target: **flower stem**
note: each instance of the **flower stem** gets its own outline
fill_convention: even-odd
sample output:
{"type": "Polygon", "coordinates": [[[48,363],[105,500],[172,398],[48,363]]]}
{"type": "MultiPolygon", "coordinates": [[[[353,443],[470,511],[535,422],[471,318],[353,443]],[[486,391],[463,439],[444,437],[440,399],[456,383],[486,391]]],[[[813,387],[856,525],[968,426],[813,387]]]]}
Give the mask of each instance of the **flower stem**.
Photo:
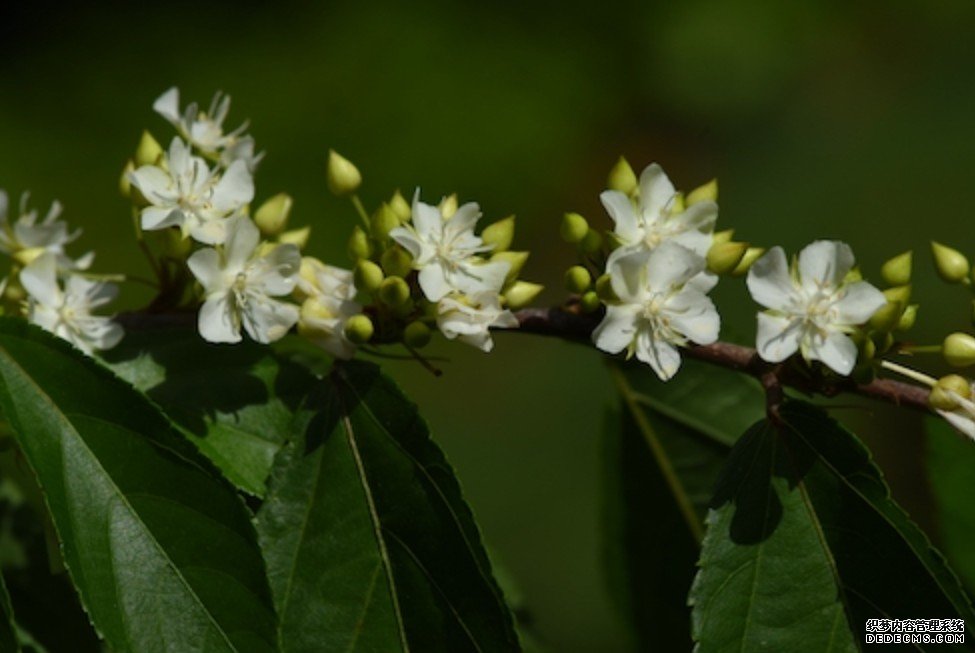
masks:
{"type": "Polygon", "coordinates": [[[935,354],[941,353],[943,348],[941,344],[931,345],[915,345],[905,344],[900,346],[900,349],[906,353],[935,354]]]}
{"type": "Polygon", "coordinates": [[[881,360],[880,365],[885,369],[894,372],[930,387],[932,387],[938,382],[935,378],[912,369],[887,360],[881,360]]]}
{"type": "Polygon", "coordinates": [[[368,233],[370,229],[370,219],[360,199],[357,194],[352,194],[350,198],[368,233]]]}

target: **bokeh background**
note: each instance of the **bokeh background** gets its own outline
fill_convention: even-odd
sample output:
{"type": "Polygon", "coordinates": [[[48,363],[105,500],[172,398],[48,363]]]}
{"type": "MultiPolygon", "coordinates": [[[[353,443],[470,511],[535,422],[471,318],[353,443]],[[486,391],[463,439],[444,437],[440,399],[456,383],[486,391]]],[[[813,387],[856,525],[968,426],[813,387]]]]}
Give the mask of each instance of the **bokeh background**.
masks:
{"type": "MultiPolygon", "coordinates": [[[[480,202],[489,219],[518,214],[517,246],[534,251],[524,276],[548,284],[542,302],[561,301],[561,274],[574,257],[556,234],[561,212],[579,210],[598,225],[610,225],[598,202],[608,168],[623,153],[639,168],[657,160],[685,190],[718,176],[722,227],[734,226],[740,239],[795,250],[816,237],[840,238],[853,244],[867,276],[876,275],[883,259],[912,247],[918,251],[915,294],[924,302],[916,338],[925,343],[968,323],[970,303],[964,290],[942,286],[932,273],[926,240],[935,237],[975,254],[971,191],[975,158],[975,4],[967,0],[796,1],[704,0],[539,4],[501,0],[490,3],[411,2],[175,2],[110,3],[72,8],[36,3],[7,3],[0,12],[0,184],[14,195],[27,188],[42,205],[60,198],[72,223],[85,227],[80,247],[98,249],[98,271],[148,271],[133,244],[127,205],[117,194],[117,176],[145,127],[167,142],[171,128],[150,110],[152,101],[172,84],[204,104],[218,88],[233,94],[231,127],[246,118],[265,157],[257,178],[259,199],[283,190],[295,196],[294,221],[314,226],[312,252],[335,264],[346,264],[345,240],[356,219],[351,206],[328,195],[324,182],[325,151],[334,146],[364,171],[363,198],[374,205],[398,187],[408,194],[418,185],[431,201],[450,191],[480,202]]],[[[623,651],[625,637],[604,590],[600,569],[599,434],[603,411],[614,399],[599,355],[586,348],[519,335],[500,335],[491,356],[457,346],[434,348],[451,359],[439,380],[408,361],[386,365],[420,405],[457,470],[491,549],[521,589],[540,639],[554,651],[623,651]]],[[[932,522],[920,453],[920,420],[850,406],[842,415],[864,429],[900,500],[923,525],[932,522]]],[[[725,282],[716,291],[728,333],[753,334],[754,307],[738,282],[725,282]]],[[[147,299],[138,285],[126,289],[125,306],[134,307],[147,299]]]]}

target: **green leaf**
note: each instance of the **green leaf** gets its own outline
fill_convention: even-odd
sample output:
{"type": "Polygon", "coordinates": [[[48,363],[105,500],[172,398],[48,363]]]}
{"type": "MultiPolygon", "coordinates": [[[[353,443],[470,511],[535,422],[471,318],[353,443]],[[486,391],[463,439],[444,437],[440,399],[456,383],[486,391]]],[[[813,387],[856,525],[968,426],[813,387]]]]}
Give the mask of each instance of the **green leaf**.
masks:
{"type": "Polygon", "coordinates": [[[14,614],[9,595],[1,573],[0,576],[0,651],[7,652],[20,652],[19,639],[14,619],[14,614]]]}
{"type": "MultiPolygon", "coordinates": [[[[700,653],[715,651],[765,651],[816,652],[855,651],[864,645],[867,618],[960,618],[975,624],[975,613],[952,572],[921,531],[893,501],[880,473],[859,441],[818,408],[794,400],[781,407],[782,428],[761,421],[750,429],[736,446],[716,490],[699,568],[691,594],[694,634],[700,653]]],[[[918,650],[945,651],[944,644],[918,650]]]]}
{"type": "Polygon", "coordinates": [[[114,371],[157,402],[172,420],[182,427],[200,450],[217,465],[228,479],[243,491],[261,497],[266,491],[266,482],[277,451],[288,437],[295,410],[315,379],[304,367],[279,356],[269,347],[248,341],[231,346],[206,343],[192,328],[170,329],[131,330],[119,346],[104,355],[114,371]]]}
{"type": "Polygon", "coordinates": [[[374,365],[363,363],[337,364],[312,397],[297,439],[282,450],[272,475],[269,495],[257,518],[281,625],[280,640],[284,651],[415,651],[424,653],[474,651],[518,651],[512,619],[495,582],[476,525],[451,469],[413,406],[374,365]]]}
{"type": "Polygon", "coordinates": [[[927,453],[925,461],[931,490],[935,505],[939,541],[948,559],[965,584],[969,591],[975,590],[975,504],[971,499],[975,490],[975,446],[970,439],[959,434],[941,417],[931,417],[926,421],[927,441],[927,453]]]}
{"type": "Polygon", "coordinates": [[[62,544],[64,560],[91,619],[113,651],[275,651],[275,619],[261,555],[249,514],[236,493],[145,397],[70,346],[19,320],[0,319],[0,402],[27,461],[37,477],[62,544]]]}

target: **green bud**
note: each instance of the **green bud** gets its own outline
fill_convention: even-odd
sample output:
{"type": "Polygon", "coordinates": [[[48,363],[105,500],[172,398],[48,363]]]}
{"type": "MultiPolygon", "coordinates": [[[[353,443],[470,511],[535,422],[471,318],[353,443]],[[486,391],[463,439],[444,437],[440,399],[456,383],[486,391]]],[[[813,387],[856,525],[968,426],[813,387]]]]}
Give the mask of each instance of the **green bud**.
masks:
{"type": "Polygon", "coordinates": [[[370,220],[370,224],[374,237],[378,240],[382,241],[388,238],[389,232],[400,225],[400,220],[396,213],[389,204],[384,202],[379,207],[370,220]]]}
{"type": "Polygon", "coordinates": [[[621,156],[610,171],[607,181],[607,186],[609,189],[619,191],[631,196],[636,192],[638,185],[638,180],[632,168],[625,158],[621,156]]]}
{"type": "Polygon", "coordinates": [[[287,225],[293,202],[291,196],[286,193],[279,193],[265,201],[256,211],[254,215],[254,220],[263,235],[267,237],[274,236],[282,232],[287,225]]]}
{"type": "Polygon", "coordinates": [[[601,249],[603,240],[598,231],[590,229],[580,244],[580,247],[582,251],[588,254],[595,254],[601,249]]]}
{"type": "Polygon", "coordinates": [[[709,201],[716,202],[718,197],[718,183],[716,178],[694,189],[687,195],[686,204],[690,206],[703,201],[709,201]]]}
{"type": "Polygon", "coordinates": [[[970,266],[966,257],[958,251],[936,242],[932,240],[931,248],[938,274],[945,281],[949,283],[958,283],[966,280],[970,270],[970,266]]]}
{"type": "Polygon", "coordinates": [[[610,274],[603,274],[595,281],[595,289],[598,297],[605,303],[617,302],[619,299],[612,286],[610,274]]]}
{"type": "Polygon", "coordinates": [[[515,280],[520,274],[529,257],[530,253],[526,251],[505,251],[494,254],[490,259],[491,262],[503,261],[509,264],[509,269],[505,279],[505,284],[508,284],[515,280]]]}
{"type": "Polygon", "coordinates": [[[738,266],[746,254],[749,247],[748,243],[731,241],[722,243],[713,244],[707,253],[706,259],[708,269],[715,274],[722,275],[728,274],[734,271],[738,266]]]}
{"type": "Polygon", "coordinates": [[[328,158],[326,174],[328,188],[336,196],[345,196],[354,193],[361,184],[362,178],[358,168],[351,162],[330,148],[328,158]]]}
{"type": "Polygon", "coordinates": [[[282,232],[278,237],[278,242],[282,244],[293,244],[300,250],[306,246],[309,239],[311,229],[309,225],[298,229],[282,232]]]}
{"type": "Polygon", "coordinates": [[[372,253],[372,246],[367,236],[360,226],[355,226],[348,242],[347,249],[349,255],[352,260],[364,259],[370,257],[372,253]]]}
{"type": "Polygon", "coordinates": [[[387,274],[395,276],[405,277],[412,269],[413,257],[404,249],[398,245],[393,245],[385,250],[382,255],[380,261],[383,269],[387,274]]]}
{"type": "Polygon", "coordinates": [[[403,278],[395,276],[391,276],[383,280],[378,289],[378,294],[381,301],[386,305],[393,308],[400,307],[407,303],[410,299],[410,288],[403,278]]]}
{"type": "Polygon", "coordinates": [[[125,198],[130,198],[132,194],[132,189],[131,180],[129,176],[135,169],[134,163],[131,159],[126,162],[119,180],[119,190],[121,195],[125,198]]]}
{"type": "Polygon", "coordinates": [[[858,282],[863,280],[862,272],[858,265],[850,269],[844,277],[842,283],[846,284],[850,284],[858,282]]]}
{"type": "Polygon", "coordinates": [[[384,280],[384,275],[382,269],[375,263],[367,259],[361,259],[357,264],[354,271],[354,278],[356,289],[372,293],[378,289],[384,280]]]}
{"type": "Polygon", "coordinates": [[[669,215],[677,215],[684,212],[686,208],[685,198],[683,192],[677,192],[674,196],[670,204],[669,215]]]}
{"type": "Polygon", "coordinates": [[[561,237],[567,242],[571,244],[577,244],[582,242],[590,230],[588,223],[584,217],[577,213],[564,213],[560,228],[561,237]]]}
{"type": "Polygon", "coordinates": [[[902,332],[910,330],[915,325],[919,305],[915,304],[907,306],[904,310],[896,327],[896,330],[902,332]]]}
{"type": "Polygon", "coordinates": [[[909,283],[912,275],[912,267],[913,251],[907,251],[888,260],[882,265],[881,272],[881,276],[886,284],[892,286],[902,286],[909,283]]]}
{"type": "Polygon", "coordinates": [[[876,353],[876,345],[872,339],[868,338],[863,338],[859,344],[858,363],[864,363],[873,360],[876,353]]]}
{"type": "Polygon", "coordinates": [[[163,157],[164,152],[162,147],[151,134],[148,130],[144,130],[142,134],[134,156],[134,162],[136,167],[151,165],[154,166],[159,164],[163,157]]]}
{"type": "Polygon", "coordinates": [[[345,337],[354,344],[365,344],[371,339],[374,333],[374,327],[372,321],[365,315],[360,314],[350,317],[346,322],[344,328],[345,337]]]}
{"type": "Polygon", "coordinates": [[[512,215],[495,222],[484,229],[481,235],[482,241],[487,245],[492,246],[494,252],[502,252],[508,250],[512,244],[515,227],[515,216],[512,215]]]}
{"type": "Polygon", "coordinates": [[[888,301],[893,302],[899,302],[906,306],[910,300],[912,289],[912,285],[905,285],[886,289],[883,292],[888,301]]]}
{"type": "Polygon", "coordinates": [[[413,348],[418,349],[425,347],[430,342],[432,335],[431,330],[423,322],[415,321],[408,324],[404,329],[403,338],[404,343],[413,348]]]}
{"type": "Polygon", "coordinates": [[[450,219],[456,212],[458,208],[458,197],[456,193],[452,193],[442,199],[438,206],[440,212],[444,219],[450,219]]]}
{"type": "Polygon", "coordinates": [[[930,392],[928,400],[932,408],[943,410],[953,410],[958,407],[958,403],[957,396],[966,399],[970,399],[972,395],[970,384],[965,378],[955,374],[951,374],[940,378],[930,392]]]}
{"type": "Polygon", "coordinates": [[[605,231],[605,237],[607,244],[610,251],[614,251],[619,248],[625,245],[623,241],[615,232],[611,231],[605,231]]]}
{"type": "Polygon", "coordinates": [[[760,258],[765,252],[765,248],[757,247],[749,247],[746,251],[740,262],[732,272],[731,276],[742,276],[746,274],[754,262],[760,258]]]}
{"type": "Polygon", "coordinates": [[[891,349],[895,342],[893,334],[889,332],[876,332],[871,335],[871,337],[875,345],[876,351],[879,355],[885,353],[891,349]]]}
{"type": "Polygon", "coordinates": [[[975,337],[965,333],[958,332],[950,334],[946,337],[943,343],[943,355],[948,364],[954,367],[967,367],[975,364],[975,337]]]}
{"type": "Polygon", "coordinates": [[[503,292],[503,298],[507,307],[512,310],[517,310],[533,302],[542,291],[544,287],[539,284],[523,281],[517,281],[503,292]]]}
{"type": "Polygon", "coordinates": [[[583,266],[577,265],[568,269],[565,274],[565,285],[568,291],[574,293],[582,293],[589,289],[592,283],[592,278],[590,272],[583,266]]]}
{"type": "Polygon", "coordinates": [[[869,320],[869,328],[879,331],[885,332],[893,330],[898,325],[903,314],[905,307],[903,303],[896,301],[889,301],[874,313],[869,320]]]}
{"type": "Polygon", "coordinates": [[[588,291],[581,296],[579,302],[581,310],[585,313],[592,313],[599,309],[601,303],[596,291],[588,291]]]}
{"type": "Polygon", "coordinates": [[[729,229],[713,233],[712,241],[712,245],[729,242],[732,240],[734,233],[734,229],[729,229]]]}
{"type": "Polygon", "coordinates": [[[398,189],[396,190],[389,202],[390,206],[396,214],[402,224],[406,222],[411,218],[411,206],[405,199],[398,189]]]}

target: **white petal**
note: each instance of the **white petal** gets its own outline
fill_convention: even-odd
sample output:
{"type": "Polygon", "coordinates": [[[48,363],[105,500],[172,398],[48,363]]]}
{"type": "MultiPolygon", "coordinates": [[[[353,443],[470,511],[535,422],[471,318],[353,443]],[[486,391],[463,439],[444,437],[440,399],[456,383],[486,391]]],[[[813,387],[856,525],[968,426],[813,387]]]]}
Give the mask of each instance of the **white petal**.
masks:
{"type": "Polygon", "coordinates": [[[611,285],[616,295],[623,301],[628,303],[641,302],[647,294],[646,271],[647,262],[650,252],[642,247],[634,248],[619,248],[610,256],[607,266],[611,285]]]}
{"type": "Polygon", "coordinates": [[[141,228],[148,231],[162,229],[173,226],[183,226],[186,216],[182,211],[176,208],[170,208],[149,206],[143,209],[141,215],[141,228]]]}
{"type": "Polygon", "coordinates": [[[419,260],[424,246],[413,229],[401,226],[395,228],[389,232],[390,237],[410,253],[415,262],[419,260]]]}
{"type": "Polygon", "coordinates": [[[169,173],[171,177],[175,178],[179,177],[190,170],[192,166],[197,165],[194,161],[198,157],[193,157],[189,147],[180,137],[174,137],[170,144],[167,161],[169,169],[169,173]]]}
{"type": "Polygon", "coordinates": [[[419,199],[419,188],[414,197],[412,209],[412,221],[417,234],[421,240],[425,240],[433,238],[438,240],[442,233],[444,220],[438,208],[422,202],[419,199]]]}
{"type": "Polygon", "coordinates": [[[506,261],[500,261],[481,263],[472,260],[458,266],[456,272],[449,272],[446,276],[447,282],[457,289],[465,293],[473,294],[485,291],[499,292],[503,285],[507,274],[510,269],[510,264],[506,261]]]}
{"type": "Polygon", "coordinates": [[[493,350],[494,343],[489,331],[485,330],[484,331],[476,334],[472,334],[460,335],[457,337],[458,341],[475,347],[486,353],[488,353],[493,350]]]}
{"type": "Polygon", "coordinates": [[[213,248],[205,248],[194,252],[187,261],[187,265],[192,273],[208,294],[220,290],[226,289],[225,276],[221,265],[222,263],[220,254],[213,248]]]}
{"type": "Polygon", "coordinates": [[[160,96],[153,104],[153,109],[171,123],[177,124],[180,118],[179,109],[179,92],[177,87],[172,87],[160,96]]]}
{"type": "Polygon", "coordinates": [[[717,284],[720,278],[715,274],[705,270],[695,276],[687,282],[687,287],[692,287],[706,294],[712,290],[717,284]]]}
{"type": "Polygon", "coordinates": [[[871,318],[875,312],[886,304],[886,298],[882,292],[866,281],[859,281],[847,285],[840,300],[834,303],[834,307],[838,312],[839,324],[856,325],[863,324],[871,318]]]}
{"type": "Polygon", "coordinates": [[[747,278],[747,286],[754,300],[763,306],[777,310],[782,310],[788,307],[797,291],[790,274],[784,251],[781,247],[774,247],[753,264],[749,271],[747,278]]]}
{"type": "Polygon", "coordinates": [[[207,341],[217,343],[236,343],[241,341],[239,322],[239,317],[228,293],[214,293],[207,298],[200,310],[198,318],[198,326],[201,336],[207,341]]]}
{"type": "Polygon", "coordinates": [[[845,334],[837,331],[829,334],[825,339],[817,340],[804,352],[810,359],[819,360],[838,374],[846,376],[851,373],[856,362],[858,350],[854,342],[845,334]]]}
{"type": "Polygon", "coordinates": [[[642,231],[632,202],[624,193],[613,190],[608,190],[600,193],[600,199],[607,212],[615,224],[614,233],[627,243],[631,243],[642,238],[642,231]]]}
{"type": "Polygon", "coordinates": [[[663,210],[676,194],[676,190],[660,165],[653,163],[643,170],[639,178],[640,196],[640,206],[643,211],[650,214],[653,219],[663,210]]]}
{"type": "Polygon", "coordinates": [[[254,223],[247,216],[235,216],[226,220],[226,234],[225,247],[226,269],[233,274],[243,270],[246,263],[252,256],[260,241],[260,232],[254,223]]]}
{"type": "Polygon", "coordinates": [[[676,216],[671,217],[670,219],[679,221],[685,229],[708,232],[712,231],[718,216],[718,205],[712,201],[701,201],[686,208],[683,212],[676,216]]]}
{"type": "Polygon", "coordinates": [[[197,218],[191,221],[189,228],[189,233],[192,238],[198,242],[209,245],[216,245],[225,244],[227,237],[227,218],[216,218],[205,220],[201,220],[197,218]]]}
{"type": "Polygon", "coordinates": [[[636,331],[638,307],[631,305],[623,305],[621,306],[608,306],[605,317],[593,332],[592,337],[594,344],[598,349],[615,355],[627,348],[634,339],[636,331]]]}
{"type": "Polygon", "coordinates": [[[51,253],[45,253],[35,259],[20,272],[20,280],[26,291],[37,301],[44,305],[57,308],[63,304],[63,296],[57,280],[57,273],[56,256],[51,253]]]}
{"type": "Polygon", "coordinates": [[[176,190],[171,176],[159,167],[146,165],[139,168],[129,174],[129,179],[149,202],[153,204],[168,204],[174,202],[176,190]]]}
{"type": "Polygon", "coordinates": [[[698,344],[710,344],[718,340],[720,329],[720,317],[711,299],[694,288],[686,287],[683,291],[670,299],[664,307],[671,324],[675,328],[685,337],[698,344]]]}
{"type": "Polygon", "coordinates": [[[697,229],[692,229],[672,235],[668,240],[685,247],[701,257],[705,257],[713,243],[713,236],[711,232],[707,231],[701,231],[697,229]]]}
{"type": "Polygon", "coordinates": [[[211,200],[215,209],[219,211],[230,212],[252,201],[254,196],[254,188],[253,179],[244,161],[240,160],[233,162],[223,175],[214,189],[211,200]]]}
{"type": "Polygon", "coordinates": [[[273,342],[283,337],[297,322],[299,318],[299,309],[295,305],[280,301],[257,296],[251,295],[243,313],[243,324],[249,336],[254,340],[261,343],[273,342]]]}
{"type": "Polygon", "coordinates": [[[846,275],[852,268],[855,261],[851,248],[844,242],[820,240],[812,243],[804,248],[799,255],[798,266],[800,279],[803,285],[816,284],[838,287],[846,275]]]}
{"type": "Polygon", "coordinates": [[[799,342],[802,335],[802,326],[800,321],[762,312],[758,313],[756,344],[759,356],[765,361],[775,363],[783,361],[795,353],[799,348],[799,342]]]}
{"type": "Polygon", "coordinates": [[[947,420],[949,424],[962,434],[974,440],[975,440],[975,419],[970,415],[962,411],[951,411],[937,410],[938,413],[947,420]]]}
{"type": "Polygon", "coordinates": [[[447,281],[444,270],[439,263],[434,262],[420,269],[418,280],[420,286],[428,300],[436,302],[450,293],[453,289],[447,281]]]}
{"type": "Polygon", "coordinates": [[[642,330],[637,333],[636,344],[636,355],[638,359],[650,365],[660,379],[666,381],[673,377],[679,369],[681,362],[680,352],[671,344],[658,339],[654,338],[649,330],[642,330]]]}
{"type": "Polygon", "coordinates": [[[663,291],[683,284],[706,269],[704,259],[687,249],[675,243],[665,241],[651,252],[647,260],[647,283],[654,291],[663,291]]]}
{"type": "Polygon", "coordinates": [[[454,238],[466,232],[471,232],[482,215],[481,211],[478,204],[474,202],[469,202],[460,206],[447,222],[444,227],[445,233],[454,238]]]}
{"type": "Polygon", "coordinates": [[[290,294],[294,288],[301,263],[301,255],[297,247],[293,243],[276,246],[272,252],[250,267],[257,271],[257,277],[254,281],[267,295],[278,296],[290,294]]]}

